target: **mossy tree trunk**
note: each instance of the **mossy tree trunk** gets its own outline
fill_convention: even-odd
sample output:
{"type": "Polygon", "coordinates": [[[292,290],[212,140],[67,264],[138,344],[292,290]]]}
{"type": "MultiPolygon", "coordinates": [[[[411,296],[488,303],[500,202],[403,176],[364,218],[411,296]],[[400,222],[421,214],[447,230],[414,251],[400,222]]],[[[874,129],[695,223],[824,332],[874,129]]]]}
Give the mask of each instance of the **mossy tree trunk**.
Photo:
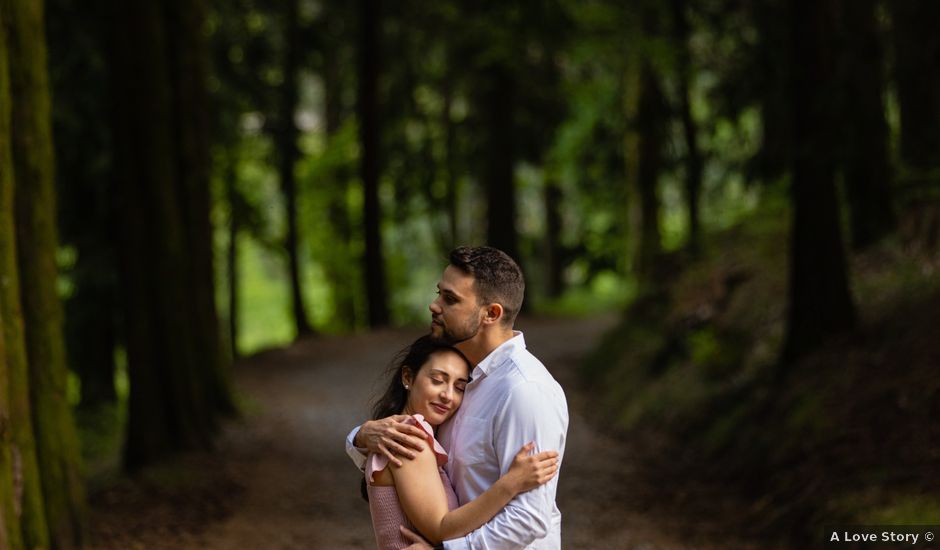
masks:
{"type": "Polygon", "coordinates": [[[115,161],[120,205],[122,284],[129,371],[131,384],[124,466],[132,470],[172,451],[209,448],[218,424],[218,414],[231,403],[223,371],[214,298],[208,213],[208,148],[204,115],[206,111],[201,45],[201,4],[130,2],[113,1],[111,59],[115,161]]]}
{"type": "MultiPolygon", "coordinates": [[[[18,293],[15,260],[13,185],[10,116],[12,107],[7,59],[5,11],[0,9],[0,549],[20,550],[27,544],[42,544],[46,543],[44,517],[41,507],[37,510],[33,505],[40,503],[38,483],[29,484],[30,493],[23,494],[23,454],[20,441],[24,434],[30,434],[29,414],[25,416],[27,426],[22,426],[22,401],[13,402],[18,393],[28,395],[24,385],[26,371],[21,340],[7,343],[8,338],[22,338],[21,318],[17,318],[18,293]],[[23,508],[25,495],[27,507],[23,508]],[[30,527],[27,533],[23,527],[30,527]]],[[[35,454],[30,465],[36,473],[35,454]]]]}
{"type": "Polygon", "coordinates": [[[8,50],[12,37],[7,34],[16,19],[12,17],[9,2],[0,3],[0,321],[2,325],[0,371],[4,384],[0,386],[0,463],[5,469],[0,475],[0,512],[3,520],[3,536],[5,543],[13,550],[20,548],[49,548],[49,536],[43,503],[41,480],[36,452],[29,394],[29,377],[23,320],[21,308],[15,232],[13,136],[11,117],[13,106],[8,50]]]}
{"type": "Polygon", "coordinates": [[[43,5],[40,0],[3,0],[4,11],[9,19],[9,67],[13,105],[12,122],[17,247],[28,364],[31,405],[47,522],[55,548],[68,548],[81,546],[84,520],[84,491],[79,459],[80,454],[78,440],[66,394],[67,372],[62,324],[62,308],[56,289],[57,275],[56,256],[57,240],[53,145],[51,130],[51,111],[44,30],[43,5]]]}

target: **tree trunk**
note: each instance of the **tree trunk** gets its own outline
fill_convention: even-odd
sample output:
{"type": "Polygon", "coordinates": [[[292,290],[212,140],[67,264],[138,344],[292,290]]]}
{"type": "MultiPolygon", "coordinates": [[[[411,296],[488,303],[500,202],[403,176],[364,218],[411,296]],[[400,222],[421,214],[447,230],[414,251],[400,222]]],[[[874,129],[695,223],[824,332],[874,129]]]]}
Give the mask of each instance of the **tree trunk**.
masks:
{"type": "Polygon", "coordinates": [[[364,261],[369,326],[373,328],[387,325],[389,321],[381,229],[381,210],[378,197],[380,171],[379,160],[379,133],[377,85],[378,75],[378,5],[367,0],[359,0],[360,20],[360,73],[358,105],[361,149],[361,174],[364,191],[365,256],[364,261]]]}
{"type": "Polygon", "coordinates": [[[940,3],[915,0],[895,0],[887,3],[892,15],[895,58],[895,76],[900,114],[900,147],[902,160],[917,173],[940,166],[940,37],[935,28],[940,15],[940,3]]]}
{"type": "Polygon", "coordinates": [[[234,155],[226,155],[226,194],[229,205],[228,231],[229,235],[228,245],[226,253],[226,265],[228,288],[228,322],[231,358],[237,359],[239,355],[237,343],[238,338],[239,305],[238,238],[242,223],[241,219],[243,214],[242,199],[238,193],[237,182],[238,173],[236,169],[234,155]]]}
{"type": "Polygon", "coordinates": [[[213,230],[210,219],[210,164],[209,101],[206,86],[208,71],[208,50],[204,25],[206,9],[204,0],[174,0],[167,11],[172,55],[170,62],[174,72],[171,76],[175,93],[174,105],[177,112],[176,140],[177,172],[185,242],[188,246],[193,314],[196,329],[194,345],[196,360],[204,366],[196,371],[203,375],[202,383],[212,398],[208,405],[215,411],[225,414],[234,414],[235,408],[229,383],[228,364],[224,357],[220,335],[221,327],[216,306],[213,235],[213,230]]]}
{"type": "Polygon", "coordinates": [[[8,30],[9,64],[12,102],[12,144],[16,190],[16,234],[28,363],[30,397],[47,522],[52,544],[59,548],[72,548],[82,545],[85,509],[83,480],[81,476],[79,443],[66,393],[67,372],[62,324],[62,309],[56,289],[57,277],[56,254],[58,243],[57,237],[53,145],[51,133],[51,106],[47,68],[42,1],[2,0],[9,21],[8,30]]]}
{"type": "Polygon", "coordinates": [[[486,86],[483,96],[483,104],[486,129],[486,142],[484,146],[483,175],[487,205],[487,244],[503,251],[521,265],[518,246],[518,233],[516,223],[516,193],[514,177],[514,109],[515,82],[508,67],[494,65],[485,70],[486,86]]]}
{"type": "Polygon", "coordinates": [[[789,308],[783,358],[789,361],[816,348],[829,336],[853,328],[855,321],[854,307],[849,292],[847,271],[839,220],[839,212],[835,184],[835,164],[833,146],[835,142],[836,83],[833,74],[833,52],[829,39],[833,35],[832,0],[792,0],[790,26],[793,67],[790,89],[792,101],[793,136],[793,156],[791,193],[793,213],[790,248],[789,308]]]}
{"type": "Polygon", "coordinates": [[[774,181],[788,171],[791,152],[792,132],[790,114],[790,99],[786,91],[789,85],[790,60],[786,48],[782,46],[788,43],[788,29],[780,22],[786,20],[789,9],[789,0],[763,0],[752,3],[759,39],[755,65],[758,75],[761,118],[761,146],[749,175],[768,181],[774,181]]]}
{"type": "Polygon", "coordinates": [[[843,46],[846,82],[842,114],[845,131],[844,178],[851,222],[851,241],[854,249],[859,250],[867,247],[893,231],[895,224],[890,188],[891,172],[888,151],[888,128],[885,117],[882,95],[884,87],[883,68],[883,55],[879,34],[874,0],[849,0],[843,2],[844,35],[846,40],[843,46]]]}
{"type": "Polygon", "coordinates": [[[10,60],[16,52],[16,47],[11,47],[8,55],[8,44],[15,42],[15,38],[6,34],[19,20],[12,16],[10,2],[4,1],[0,6],[0,320],[2,332],[3,354],[0,358],[0,370],[6,379],[0,389],[0,415],[6,415],[0,434],[2,445],[0,458],[10,469],[0,474],[0,512],[4,520],[5,537],[12,548],[49,548],[49,536],[43,500],[40,472],[37,458],[30,402],[30,386],[25,338],[21,306],[14,220],[14,172],[12,116],[14,95],[11,90],[10,60]],[[12,490],[6,484],[9,478],[12,490]]]}
{"type": "MultiPolygon", "coordinates": [[[[353,239],[353,230],[348,201],[349,183],[354,178],[354,167],[344,162],[324,175],[323,185],[329,189],[327,210],[335,244],[334,252],[325,258],[325,268],[332,287],[334,306],[334,319],[341,328],[350,330],[356,328],[360,318],[357,307],[357,299],[362,295],[361,288],[349,282],[358,279],[356,263],[351,247],[353,239]]],[[[336,138],[340,131],[344,119],[343,96],[344,85],[343,68],[348,61],[347,37],[343,29],[343,22],[348,18],[348,8],[340,5],[325,6],[324,20],[327,30],[324,34],[325,45],[323,78],[324,82],[324,106],[328,147],[337,148],[336,138]]]]}
{"type": "Polygon", "coordinates": [[[82,9],[68,1],[47,0],[45,7],[51,93],[55,100],[52,116],[60,246],[75,249],[75,264],[64,273],[74,290],[64,303],[64,328],[69,366],[80,378],[80,407],[92,410],[104,404],[113,404],[117,398],[113,383],[115,370],[115,348],[120,340],[116,280],[117,265],[115,248],[116,232],[110,160],[112,146],[108,124],[87,124],[91,120],[107,120],[108,99],[106,91],[107,75],[100,60],[104,50],[102,30],[107,23],[96,9],[82,9]]]}
{"type": "Polygon", "coordinates": [[[211,235],[208,222],[207,153],[204,121],[198,112],[205,112],[199,15],[203,12],[198,5],[175,3],[166,10],[147,2],[112,2],[112,95],[116,172],[118,176],[123,297],[131,388],[124,464],[131,470],[175,450],[209,448],[218,423],[217,414],[229,400],[221,364],[211,265],[211,235]],[[192,258],[193,253],[209,250],[202,258],[192,258]]]}
{"type": "Polygon", "coordinates": [[[286,33],[286,44],[283,71],[284,76],[280,91],[280,105],[276,138],[279,162],[279,176],[285,201],[287,217],[287,226],[285,246],[288,256],[292,314],[297,336],[301,337],[313,333],[309,323],[304,303],[300,270],[297,194],[295,168],[299,155],[297,143],[298,131],[294,122],[294,116],[298,101],[298,89],[297,76],[299,65],[301,32],[299,23],[298,0],[289,0],[286,4],[284,18],[286,33]]]}
{"type": "Polygon", "coordinates": [[[445,155],[444,159],[446,178],[445,205],[449,223],[449,240],[451,249],[457,246],[459,242],[458,225],[458,213],[459,195],[457,187],[458,180],[456,163],[457,157],[457,137],[456,126],[452,120],[451,113],[454,92],[452,81],[455,76],[448,71],[445,75],[442,88],[443,103],[442,114],[442,122],[445,133],[445,155]]]}
{"type": "Polygon", "coordinates": [[[658,194],[658,179],[662,166],[662,153],[665,136],[665,119],[668,115],[664,96],[655,71],[648,61],[642,63],[639,86],[638,111],[635,122],[638,134],[636,165],[636,180],[639,202],[639,246],[635,258],[635,267],[641,279],[648,283],[655,281],[655,268],[661,253],[661,236],[659,224],[660,201],[658,194]]]}
{"type": "Polygon", "coordinates": [[[689,39],[689,27],[685,12],[686,8],[686,0],[673,0],[672,5],[677,56],[678,90],[680,103],[679,108],[683,129],[683,135],[686,147],[685,172],[686,202],[689,222],[687,249],[694,257],[701,252],[701,235],[699,208],[702,180],[703,160],[699,149],[697,136],[698,128],[691,111],[690,90],[691,65],[689,39]]]}
{"type": "Polygon", "coordinates": [[[564,267],[563,248],[561,243],[562,219],[560,210],[563,198],[562,191],[553,174],[547,174],[544,189],[544,199],[546,215],[547,281],[547,295],[551,298],[558,298],[564,290],[564,282],[563,273],[564,267]]]}

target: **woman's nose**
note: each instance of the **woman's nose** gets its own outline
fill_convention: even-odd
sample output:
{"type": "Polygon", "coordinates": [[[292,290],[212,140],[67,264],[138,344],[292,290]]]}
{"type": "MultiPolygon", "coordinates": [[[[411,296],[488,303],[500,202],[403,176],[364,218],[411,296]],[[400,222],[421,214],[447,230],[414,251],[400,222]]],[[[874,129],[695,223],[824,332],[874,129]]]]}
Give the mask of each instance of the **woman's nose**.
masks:
{"type": "Polygon", "coordinates": [[[441,400],[445,403],[451,401],[453,393],[453,388],[447,387],[443,389],[440,396],[441,400]]]}

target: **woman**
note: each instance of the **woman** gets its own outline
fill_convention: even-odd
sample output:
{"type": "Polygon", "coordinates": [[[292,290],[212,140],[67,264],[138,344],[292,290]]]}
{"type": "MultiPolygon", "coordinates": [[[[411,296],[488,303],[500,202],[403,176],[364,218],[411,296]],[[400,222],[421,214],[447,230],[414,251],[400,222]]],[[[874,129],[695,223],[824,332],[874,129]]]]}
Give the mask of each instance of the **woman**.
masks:
{"type": "Polygon", "coordinates": [[[401,549],[411,544],[400,534],[399,526],[403,525],[422,534],[431,544],[465,535],[481,526],[494,516],[519,493],[533,489],[550,480],[557,471],[557,451],[548,451],[529,456],[534,444],[530,443],[520,449],[508,471],[489,489],[476,499],[457,508],[457,499],[443,466],[447,460],[447,454],[434,437],[434,430],[451,416],[460,405],[468,382],[471,366],[465,357],[456,349],[423,336],[406,349],[390,369],[392,373],[388,388],[373,408],[373,418],[377,419],[399,414],[411,415],[410,421],[427,433],[425,448],[398,467],[383,455],[371,454],[367,459],[363,484],[366,488],[377,543],[380,550],[401,549]]]}

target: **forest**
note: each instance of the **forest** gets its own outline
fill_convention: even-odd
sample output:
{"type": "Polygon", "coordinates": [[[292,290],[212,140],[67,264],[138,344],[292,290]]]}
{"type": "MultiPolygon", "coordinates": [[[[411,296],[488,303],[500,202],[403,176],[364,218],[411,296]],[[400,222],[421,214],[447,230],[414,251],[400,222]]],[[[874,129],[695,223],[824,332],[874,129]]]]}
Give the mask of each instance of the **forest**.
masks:
{"type": "Polygon", "coordinates": [[[271,521],[280,548],[373,548],[367,508],[357,499],[356,471],[342,453],[343,434],[366,418],[371,386],[395,351],[426,328],[437,282],[454,246],[483,243],[505,251],[523,267],[528,288],[519,327],[563,387],[586,440],[560,478],[559,506],[566,515],[565,547],[811,547],[826,525],[940,525],[940,316],[940,32],[940,3],[918,0],[519,0],[464,2],[279,0],[0,0],[0,549],[248,547],[273,505],[295,521],[271,521]],[[597,488],[610,513],[594,509],[574,482],[597,488]],[[627,475],[600,461],[604,453],[628,461],[627,475]]]}

